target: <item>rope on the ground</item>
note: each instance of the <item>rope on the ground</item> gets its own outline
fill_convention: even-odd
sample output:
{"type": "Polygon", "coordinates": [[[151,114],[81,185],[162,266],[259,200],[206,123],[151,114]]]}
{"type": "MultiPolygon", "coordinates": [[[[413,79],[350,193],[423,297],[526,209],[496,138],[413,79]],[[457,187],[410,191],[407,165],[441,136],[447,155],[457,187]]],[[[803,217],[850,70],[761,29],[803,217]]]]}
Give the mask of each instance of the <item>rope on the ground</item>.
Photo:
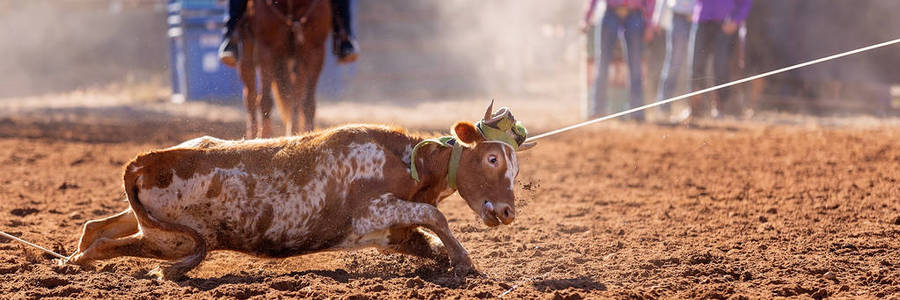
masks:
{"type": "Polygon", "coordinates": [[[38,249],[64,260],[68,258],[67,257],[48,249],[20,238],[7,233],[2,231],[0,231],[0,236],[1,236],[20,242],[24,244],[38,249]]]}
{"type": "Polygon", "coordinates": [[[895,44],[900,43],[900,38],[892,40],[825,57],[790,66],[730,82],[667,99],[620,112],[586,121],[562,128],[540,134],[527,138],[526,142],[531,142],[535,140],[568,131],[588,125],[615,118],[632,113],[702,94],[758,79],[797,69],[813,65],[860,53],[895,44]]]}

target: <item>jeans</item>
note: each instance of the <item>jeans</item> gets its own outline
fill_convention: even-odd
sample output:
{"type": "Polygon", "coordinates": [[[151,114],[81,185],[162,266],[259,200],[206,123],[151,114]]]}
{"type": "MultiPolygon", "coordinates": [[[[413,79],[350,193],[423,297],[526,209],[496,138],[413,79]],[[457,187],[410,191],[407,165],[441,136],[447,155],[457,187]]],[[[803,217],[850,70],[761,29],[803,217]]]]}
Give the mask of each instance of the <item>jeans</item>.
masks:
{"type": "MultiPolygon", "coordinates": [[[[608,7],[602,19],[599,32],[600,36],[599,61],[595,85],[595,109],[592,113],[603,115],[608,114],[608,99],[607,91],[609,67],[614,48],[617,44],[619,31],[624,31],[626,55],[629,70],[630,104],[632,108],[643,105],[643,87],[641,61],[642,61],[644,21],[641,11],[633,10],[624,18],[620,18],[612,7],[608,7]]],[[[637,119],[643,119],[643,111],[632,114],[637,119]]]]}
{"type": "MultiPolygon", "coordinates": [[[[331,0],[331,4],[333,17],[333,29],[336,36],[341,35],[341,30],[349,37],[353,36],[352,28],[350,25],[352,18],[350,7],[350,0],[331,0]]],[[[225,36],[229,37],[234,30],[237,23],[244,16],[247,6],[248,0],[229,0],[228,11],[228,18],[226,22],[226,31],[225,36]]],[[[265,3],[259,1],[259,5],[265,5],[265,3]]]]}
{"type": "MultiPolygon", "coordinates": [[[[707,78],[705,75],[710,54],[713,60],[713,80],[716,85],[727,83],[729,80],[730,66],[729,64],[735,41],[736,34],[725,34],[722,30],[722,21],[706,21],[694,25],[693,34],[693,38],[694,42],[691,50],[692,60],[692,89],[696,91],[708,87],[707,78]]],[[[722,89],[717,92],[719,101],[727,101],[729,89],[722,89]]]]}
{"type": "Polygon", "coordinates": [[[229,0],[228,13],[228,18],[226,22],[226,30],[225,37],[228,38],[232,33],[237,23],[242,17],[246,11],[247,5],[248,0],[229,0]]]}
{"type": "MultiPolygon", "coordinates": [[[[672,17],[672,28],[667,32],[666,55],[660,78],[660,84],[657,96],[657,101],[661,101],[673,97],[677,90],[679,78],[684,64],[688,58],[688,46],[693,22],[685,15],[674,13],[672,17]]],[[[663,112],[670,112],[670,104],[666,103],[660,107],[663,112]]]]}
{"type": "Polygon", "coordinates": [[[353,37],[352,27],[350,23],[352,19],[350,4],[350,0],[331,0],[331,5],[333,16],[332,20],[333,22],[333,30],[336,37],[345,38],[353,37]],[[342,36],[341,29],[346,36],[342,36]]]}

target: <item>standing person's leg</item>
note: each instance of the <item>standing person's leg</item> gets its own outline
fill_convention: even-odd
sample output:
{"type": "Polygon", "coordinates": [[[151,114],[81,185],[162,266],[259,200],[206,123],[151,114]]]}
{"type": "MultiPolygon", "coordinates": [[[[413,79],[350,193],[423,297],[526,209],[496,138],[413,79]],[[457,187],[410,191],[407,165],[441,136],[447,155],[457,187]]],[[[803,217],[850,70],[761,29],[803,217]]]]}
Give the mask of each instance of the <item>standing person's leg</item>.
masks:
{"type": "MultiPolygon", "coordinates": [[[[692,69],[690,77],[692,91],[696,91],[708,87],[708,77],[706,74],[707,63],[712,50],[711,43],[714,39],[710,34],[710,29],[716,29],[718,22],[702,22],[694,24],[693,29],[691,52],[691,61],[692,69]]],[[[701,95],[691,99],[692,116],[699,117],[704,117],[709,115],[709,108],[703,96],[701,95]]]]}
{"type": "MultiPolygon", "coordinates": [[[[644,105],[643,81],[642,66],[642,57],[644,45],[644,20],[641,11],[633,11],[626,17],[624,25],[624,33],[626,45],[626,54],[629,70],[630,102],[630,108],[635,108],[644,105]]],[[[635,120],[644,121],[644,111],[639,111],[632,114],[635,120]]]]}
{"type": "MultiPolygon", "coordinates": [[[[730,77],[730,62],[735,44],[736,38],[736,34],[726,34],[720,29],[715,34],[715,38],[713,46],[713,73],[715,86],[729,82],[730,77]]],[[[730,98],[731,92],[729,88],[716,91],[719,101],[719,111],[730,114],[737,114],[736,107],[730,98]]]]}
{"type": "MultiPolygon", "coordinates": [[[[672,27],[667,33],[666,57],[660,80],[661,81],[657,101],[668,99],[674,96],[678,86],[678,80],[685,61],[689,59],[688,54],[688,43],[690,38],[692,22],[686,16],[678,14],[674,14],[672,18],[672,27]]],[[[666,113],[670,112],[670,104],[666,104],[660,107],[666,113]]]]}
{"type": "Polygon", "coordinates": [[[587,88],[586,93],[587,94],[584,114],[585,118],[590,118],[595,114],[595,110],[594,106],[596,103],[595,83],[597,74],[597,61],[599,49],[599,34],[597,33],[599,29],[597,24],[588,26],[586,34],[587,35],[586,46],[587,55],[585,68],[586,68],[586,79],[585,83],[587,88]]]}
{"type": "Polygon", "coordinates": [[[354,36],[351,25],[352,17],[350,3],[351,0],[331,0],[333,27],[333,52],[338,58],[339,62],[344,63],[349,63],[355,61],[358,57],[358,45],[354,36]]]}
{"type": "Polygon", "coordinates": [[[231,66],[235,66],[238,58],[238,50],[237,43],[232,41],[232,36],[237,24],[243,16],[246,10],[247,4],[247,0],[229,0],[228,14],[228,18],[226,22],[226,31],[218,52],[219,58],[222,63],[231,66]]]}
{"type": "Polygon", "coordinates": [[[600,42],[599,49],[599,60],[595,83],[594,111],[590,113],[596,116],[600,116],[608,114],[608,95],[607,91],[609,67],[613,53],[613,49],[616,45],[620,24],[620,20],[608,7],[606,12],[602,18],[599,27],[600,42]]]}

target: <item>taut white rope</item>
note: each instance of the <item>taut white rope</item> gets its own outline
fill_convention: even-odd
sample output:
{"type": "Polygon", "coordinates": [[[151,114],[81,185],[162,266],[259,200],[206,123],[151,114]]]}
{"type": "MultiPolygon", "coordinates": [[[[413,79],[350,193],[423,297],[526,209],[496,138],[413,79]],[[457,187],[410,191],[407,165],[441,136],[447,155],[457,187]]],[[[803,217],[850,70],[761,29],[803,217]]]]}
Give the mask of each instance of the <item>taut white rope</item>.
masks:
{"type": "Polygon", "coordinates": [[[2,231],[0,231],[0,236],[1,236],[12,239],[27,245],[41,250],[52,255],[64,260],[68,258],[67,257],[48,249],[43,247],[27,241],[15,236],[14,236],[2,231]]]}
{"type": "Polygon", "coordinates": [[[728,87],[761,78],[824,62],[891,45],[900,43],[900,38],[889,41],[833,55],[802,63],[764,73],[741,79],[697,91],[645,105],[609,115],[579,123],[559,129],[540,134],[527,138],[525,142],[530,142],[545,137],[557,134],[595,123],[619,117],[628,114],[676,101],[728,87]]]}

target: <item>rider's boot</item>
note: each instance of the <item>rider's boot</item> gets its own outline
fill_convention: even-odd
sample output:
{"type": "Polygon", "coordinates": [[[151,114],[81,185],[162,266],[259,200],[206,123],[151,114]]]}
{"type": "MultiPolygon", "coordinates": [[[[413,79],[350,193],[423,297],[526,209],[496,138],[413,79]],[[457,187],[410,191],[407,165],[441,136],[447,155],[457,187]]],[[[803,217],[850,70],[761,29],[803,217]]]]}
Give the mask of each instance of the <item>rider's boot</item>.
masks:
{"type": "Polygon", "coordinates": [[[247,0],[229,0],[229,16],[226,25],[226,31],[218,51],[218,55],[221,62],[226,65],[232,67],[236,66],[239,56],[237,43],[233,38],[233,33],[237,24],[242,17],[246,9],[247,4],[247,0]]]}
{"type": "Polygon", "coordinates": [[[349,0],[331,0],[333,15],[333,24],[334,32],[332,37],[333,43],[332,51],[337,57],[339,63],[350,63],[355,61],[359,58],[358,44],[352,32],[351,21],[351,16],[349,0]]]}
{"type": "Polygon", "coordinates": [[[358,45],[356,40],[351,36],[347,34],[342,34],[344,35],[339,35],[334,38],[333,51],[338,58],[338,62],[344,64],[353,62],[357,60],[359,56],[358,50],[358,45]]]}
{"type": "Polygon", "coordinates": [[[226,65],[230,67],[235,67],[237,63],[238,57],[238,51],[237,42],[233,41],[230,35],[225,35],[223,40],[218,50],[218,56],[221,62],[226,65]]]}

